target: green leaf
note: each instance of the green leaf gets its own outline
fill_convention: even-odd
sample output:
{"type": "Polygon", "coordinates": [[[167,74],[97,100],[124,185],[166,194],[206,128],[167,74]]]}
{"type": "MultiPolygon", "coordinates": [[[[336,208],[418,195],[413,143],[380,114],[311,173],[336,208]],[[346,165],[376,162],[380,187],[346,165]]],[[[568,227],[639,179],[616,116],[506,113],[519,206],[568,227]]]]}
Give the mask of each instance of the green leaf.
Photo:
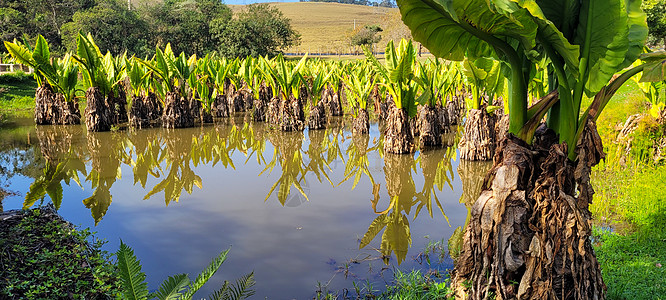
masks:
{"type": "Polygon", "coordinates": [[[32,52],[23,46],[11,42],[5,41],[4,42],[5,47],[13,58],[18,62],[25,65],[35,68],[36,64],[32,56],[32,52]]]}
{"type": "Polygon", "coordinates": [[[185,288],[190,282],[187,274],[177,274],[179,275],[170,276],[161,284],[159,290],[155,294],[150,296],[156,297],[161,300],[174,300],[178,299],[185,288]]]}
{"type": "Polygon", "coordinates": [[[382,214],[377,216],[370,225],[367,231],[364,235],[360,242],[359,249],[361,249],[368,245],[388,223],[388,218],[386,214],[382,214]]]}
{"type": "Polygon", "coordinates": [[[229,281],[225,281],[222,287],[208,297],[212,300],[236,300],[249,298],[255,294],[255,291],[251,289],[256,283],[254,279],[254,273],[252,272],[248,274],[243,276],[236,281],[235,284],[230,284],[229,281]]]}
{"type": "Polygon", "coordinates": [[[452,60],[463,60],[466,56],[471,58],[496,56],[492,45],[501,41],[493,36],[509,37],[520,41],[527,50],[534,47],[537,25],[533,21],[525,9],[503,0],[492,1],[480,0],[398,0],[397,2],[404,22],[410,29],[415,40],[421,43],[436,56],[452,60]],[[497,13],[500,9],[500,3],[502,13],[497,13]]]}
{"type": "Polygon", "coordinates": [[[135,251],[121,241],[120,246],[116,254],[117,260],[118,274],[121,280],[122,293],[125,298],[131,300],[140,300],[147,299],[148,295],[147,283],[145,281],[145,274],[141,270],[141,263],[134,254],[135,251]]]}
{"type": "Polygon", "coordinates": [[[580,72],[584,76],[589,78],[585,86],[587,96],[591,97],[605,86],[622,65],[629,47],[628,34],[629,30],[627,16],[623,1],[613,0],[591,0],[582,2],[579,21],[573,43],[581,46],[580,72]]]}
{"type": "Polygon", "coordinates": [[[190,283],[187,293],[182,296],[181,299],[191,299],[196,292],[215,274],[225,260],[228,253],[230,249],[227,249],[214,258],[211,262],[197,277],[194,281],[190,283]]]}

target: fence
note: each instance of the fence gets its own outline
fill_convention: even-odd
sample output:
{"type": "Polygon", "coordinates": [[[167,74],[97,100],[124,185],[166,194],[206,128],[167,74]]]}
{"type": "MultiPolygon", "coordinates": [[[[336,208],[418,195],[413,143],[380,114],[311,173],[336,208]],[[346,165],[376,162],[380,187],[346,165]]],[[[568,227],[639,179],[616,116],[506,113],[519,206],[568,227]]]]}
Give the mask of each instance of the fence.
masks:
{"type": "Polygon", "coordinates": [[[5,73],[12,73],[17,71],[20,70],[27,73],[32,73],[33,69],[26,66],[24,66],[20,64],[0,64],[0,74],[5,73]]]}

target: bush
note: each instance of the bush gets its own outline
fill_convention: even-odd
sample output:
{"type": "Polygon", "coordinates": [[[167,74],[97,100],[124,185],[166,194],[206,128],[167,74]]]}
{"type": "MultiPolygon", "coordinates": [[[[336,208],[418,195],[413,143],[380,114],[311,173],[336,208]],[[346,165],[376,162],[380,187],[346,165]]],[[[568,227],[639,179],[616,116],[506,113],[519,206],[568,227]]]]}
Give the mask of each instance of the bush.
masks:
{"type": "Polygon", "coordinates": [[[32,74],[28,74],[22,71],[17,71],[13,73],[8,73],[0,75],[0,84],[15,84],[28,83],[34,80],[33,76],[32,74]]]}

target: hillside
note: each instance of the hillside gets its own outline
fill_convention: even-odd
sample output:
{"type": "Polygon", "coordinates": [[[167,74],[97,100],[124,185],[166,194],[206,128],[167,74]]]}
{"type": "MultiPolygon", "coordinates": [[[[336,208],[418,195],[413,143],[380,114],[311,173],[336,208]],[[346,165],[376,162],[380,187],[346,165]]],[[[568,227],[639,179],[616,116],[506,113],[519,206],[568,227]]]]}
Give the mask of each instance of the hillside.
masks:
{"type": "MultiPolygon", "coordinates": [[[[327,52],[349,52],[354,50],[350,45],[350,38],[354,32],[354,23],[357,30],[365,25],[378,24],[385,30],[381,33],[382,39],[379,44],[379,49],[383,49],[390,39],[398,40],[403,37],[407,38],[411,36],[407,27],[402,23],[398,9],[334,3],[312,2],[275,2],[269,4],[280,9],[285,16],[291,19],[292,25],[301,35],[301,44],[286,50],[286,52],[314,52],[318,53],[327,52]]],[[[243,9],[244,5],[228,5],[235,11],[243,9]]]]}

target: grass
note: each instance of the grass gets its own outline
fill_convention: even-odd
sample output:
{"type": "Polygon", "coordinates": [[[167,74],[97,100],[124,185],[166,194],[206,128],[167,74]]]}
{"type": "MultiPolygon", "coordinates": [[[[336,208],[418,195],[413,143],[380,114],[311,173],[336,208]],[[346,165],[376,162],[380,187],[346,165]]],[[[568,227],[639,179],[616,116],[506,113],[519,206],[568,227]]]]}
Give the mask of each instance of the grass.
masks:
{"type": "MultiPolygon", "coordinates": [[[[357,30],[367,25],[378,24],[384,31],[380,33],[383,39],[378,43],[378,49],[384,49],[389,39],[399,40],[403,37],[407,38],[411,36],[408,28],[402,23],[398,8],[388,8],[346,4],[317,2],[283,2],[269,4],[281,10],[285,17],[289,18],[294,29],[301,34],[301,44],[285,50],[285,52],[313,53],[334,52],[347,52],[351,51],[350,38],[354,32],[354,23],[357,30]]],[[[234,11],[242,10],[244,5],[228,5],[234,11]]]]}
{"type": "Polygon", "coordinates": [[[666,299],[666,270],[662,265],[666,264],[666,196],[663,192],[666,188],[666,165],[656,165],[645,156],[656,137],[655,124],[647,116],[633,135],[632,150],[626,154],[623,146],[613,143],[617,134],[616,128],[620,127],[629,116],[647,111],[647,104],[636,84],[630,80],[611,101],[598,120],[598,130],[604,143],[605,150],[608,154],[606,160],[593,169],[592,180],[596,193],[590,209],[597,224],[594,231],[595,241],[595,250],[601,266],[604,279],[608,287],[608,299],[666,299]],[[629,156],[627,162],[621,162],[622,156],[629,156]]]}
{"type": "Polygon", "coordinates": [[[34,97],[37,84],[31,75],[21,72],[14,73],[9,73],[0,75],[0,111],[5,112],[17,112],[30,110],[34,108],[34,97]]]}

